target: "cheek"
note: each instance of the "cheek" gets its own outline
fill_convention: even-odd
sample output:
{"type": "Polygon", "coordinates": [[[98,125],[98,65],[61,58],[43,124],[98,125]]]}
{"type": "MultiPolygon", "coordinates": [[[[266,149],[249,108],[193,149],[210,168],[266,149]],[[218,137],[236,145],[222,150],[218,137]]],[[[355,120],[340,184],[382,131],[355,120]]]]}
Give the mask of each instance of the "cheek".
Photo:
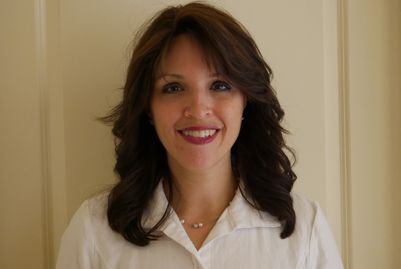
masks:
{"type": "Polygon", "coordinates": [[[181,111],[182,107],[182,106],[179,101],[160,98],[155,98],[155,99],[151,104],[151,112],[155,117],[162,118],[168,118],[168,114],[174,116],[181,111]]]}
{"type": "Polygon", "coordinates": [[[151,108],[151,115],[155,125],[157,126],[166,124],[168,121],[169,116],[170,114],[168,110],[168,107],[162,104],[155,102],[157,103],[152,103],[151,108]]]}
{"type": "Polygon", "coordinates": [[[242,118],[243,112],[247,103],[247,99],[245,95],[239,92],[231,101],[230,107],[232,115],[234,115],[237,117],[239,114],[241,119],[242,118]]]}
{"type": "Polygon", "coordinates": [[[239,129],[241,125],[242,119],[242,111],[239,106],[237,109],[226,109],[224,112],[224,124],[232,130],[239,129]]]}
{"type": "Polygon", "coordinates": [[[243,113],[245,106],[245,100],[243,99],[241,99],[239,100],[233,104],[229,106],[230,108],[230,115],[232,115],[232,120],[237,120],[241,121],[242,119],[243,113]]]}
{"type": "Polygon", "coordinates": [[[244,108],[245,104],[242,98],[240,101],[236,102],[236,104],[233,104],[229,107],[232,108],[228,111],[227,115],[229,118],[230,122],[233,127],[238,129],[238,132],[241,127],[243,115],[244,108]]]}
{"type": "Polygon", "coordinates": [[[151,107],[151,113],[153,121],[154,127],[160,139],[161,140],[170,139],[168,138],[175,135],[175,129],[174,127],[177,121],[177,111],[173,108],[175,107],[163,104],[154,103],[151,107]]]}

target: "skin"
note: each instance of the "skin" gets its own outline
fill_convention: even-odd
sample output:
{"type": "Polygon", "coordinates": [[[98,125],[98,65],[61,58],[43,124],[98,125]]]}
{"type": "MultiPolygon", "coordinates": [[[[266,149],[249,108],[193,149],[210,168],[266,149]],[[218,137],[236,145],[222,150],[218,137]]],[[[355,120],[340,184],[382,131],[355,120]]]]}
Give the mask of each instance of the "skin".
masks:
{"type": "MultiPolygon", "coordinates": [[[[185,219],[187,223],[202,222],[206,223],[218,218],[227,206],[234,196],[237,184],[232,171],[230,152],[232,147],[238,136],[242,120],[242,115],[246,102],[245,98],[241,91],[231,84],[228,79],[221,76],[208,67],[201,47],[195,39],[188,35],[184,34],[175,39],[157,69],[155,85],[151,100],[151,116],[157,133],[167,152],[168,163],[173,176],[174,194],[173,208],[179,217],[185,219]],[[207,142],[199,144],[193,143],[185,137],[184,130],[216,130],[214,135],[207,142]]],[[[198,250],[213,226],[213,222],[200,229],[193,229],[183,225],[195,246],[198,250]]]]}

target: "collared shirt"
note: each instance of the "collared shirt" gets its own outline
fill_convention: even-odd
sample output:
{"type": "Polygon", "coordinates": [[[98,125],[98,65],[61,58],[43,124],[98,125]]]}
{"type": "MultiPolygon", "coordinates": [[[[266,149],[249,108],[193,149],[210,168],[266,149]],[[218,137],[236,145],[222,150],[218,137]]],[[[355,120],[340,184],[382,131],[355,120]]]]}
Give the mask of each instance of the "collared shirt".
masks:
{"type": "MultiPolygon", "coordinates": [[[[107,207],[107,195],[101,195],[84,202],[75,214],[63,236],[56,268],[61,269],[135,269],[139,268],[162,269],[180,269],[199,268],[210,269],[219,268],[242,269],[246,268],[255,269],[339,269],[344,268],[328,225],[319,206],[314,202],[309,201],[300,195],[292,194],[297,220],[294,233],[286,239],[280,239],[281,224],[268,213],[259,211],[250,206],[238,189],[233,199],[218,220],[199,250],[195,248],[174,210],[160,230],[162,237],[144,247],[137,246],[127,241],[119,234],[111,230],[108,224],[106,213],[107,207]]],[[[160,183],[155,192],[152,203],[152,209],[147,214],[144,226],[150,226],[159,220],[167,207],[168,202],[160,183]]]]}

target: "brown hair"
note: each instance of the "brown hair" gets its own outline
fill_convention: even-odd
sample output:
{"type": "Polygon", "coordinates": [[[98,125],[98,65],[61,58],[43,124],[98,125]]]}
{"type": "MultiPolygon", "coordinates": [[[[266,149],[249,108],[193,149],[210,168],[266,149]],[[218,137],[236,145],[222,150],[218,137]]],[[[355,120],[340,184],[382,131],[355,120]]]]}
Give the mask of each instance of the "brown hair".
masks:
{"type": "Polygon", "coordinates": [[[291,235],[294,230],[296,218],[290,193],[296,176],[291,167],[291,163],[285,152],[293,153],[286,145],[283,136],[284,130],[280,124],[284,115],[271,84],[272,72],[262,56],[250,34],[229,14],[206,4],[194,2],[189,4],[166,8],[156,15],[140,35],[133,52],[127,75],[122,101],[102,120],[113,124],[113,133],[116,138],[116,160],[115,170],[120,179],[110,193],[107,214],[110,227],[130,242],[140,246],[148,245],[149,240],[157,239],[156,231],[165,222],[171,208],[166,208],[165,214],[155,226],[146,230],[142,225],[142,219],[155,189],[162,178],[166,179],[171,188],[171,178],[166,159],[166,152],[148,118],[149,105],[153,87],[155,72],[161,57],[173,39],[182,34],[190,34],[200,43],[205,52],[208,63],[214,67],[217,72],[230,79],[242,92],[247,98],[247,103],[244,113],[244,119],[239,136],[232,149],[232,164],[234,173],[243,181],[245,189],[240,191],[246,192],[252,206],[276,217],[284,225],[280,237],[285,238],[291,235]]]}

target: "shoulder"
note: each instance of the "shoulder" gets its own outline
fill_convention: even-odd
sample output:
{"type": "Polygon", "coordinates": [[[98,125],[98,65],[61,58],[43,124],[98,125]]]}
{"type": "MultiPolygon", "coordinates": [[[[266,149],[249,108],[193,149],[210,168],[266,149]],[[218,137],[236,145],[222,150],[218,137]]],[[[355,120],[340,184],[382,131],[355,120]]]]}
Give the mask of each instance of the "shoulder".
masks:
{"type": "Polygon", "coordinates": [[[107,215],[108,193],[102,193],[92,198],[85,200],[80,206],[71,219],[71,220],[67,229],[67,232],[72,232],[84,234],[88,239],[93,233],[97,234],[95,230],[103,226],[106,221],[107,224],[107,215]]]}
{"type": "Polygon", "coordinates": [[[293,204],[297,219],[296,220],[296,225],[294,233],[294,236],[301,239],[307,244],[307,260],[308,268],[343,268],[342,262],[335,241],[328,223],[324,214],[318,203],[310,200],[304,196],[300,194],[293,193],[292,196],[293,200],[293,204]]]}
{"type": "Polygon", "coordinates": [[[307,255],[306,262],[309,268],[344,268],[342,264],[341,257],[338,251],[337,246],[330,228],[322,209],[317,202],[311,201],[304,196],[299,194],[292,194],[295,213],[297,217],[295,229],[294,233],[296,237],[301,238],[307,243],[307,255]]]}
{"type": "Polygon", "coordinates": [[[107,233],[107,220],[106,216],[107,208],[107,194],[102,194],[83,202],[72,218],[68,226],[63,235],[60,246],[56,269],[73,268],[99,268],[98,264],[100,263],[99,255],[97,255],[97,246],[99,235],[107,233]]]}
{"type": "Polygon", "coordinates": [[[84,207],[88,216],[89,217],[93,220],[99,220],[97,221],[103,220],[106,218],[107,214],[109,192],[103,192],[105,193],[98,194],[98,195],[84,201],[81,207],[84,207]]]}
{"type": "Polygon", "coordinates": [[[296,216],[296,223],[294,232],[293,236],[305,242],[310,242],[311,238],[316,225],[319,218],[324,218],[323,214],[318,203],[309,199],[305,196],[301,194],[297,193],[291,193],[293,201],[293,205],[296,216]]]}
{"type": "Polygon", "coordinates": [[[80,206],[76,211],[73,216],[70,222],[70,225],[76,222],[80,222],[81,224],[90,225],[94,221],[100,221],[105,219],[107,214],[108,197],[108,193],[103,193],[96,196],[86,200],[82,202],[80,206]]]}
{"type": "Polygon", "coordinates": [[[94,241],[98,241],[100,236],[107,236],[114,233],[111,229],[109,225],[107,216],[108,202],[109,192],[104,192],[84,201],[81,206],[78,210],[76,214],[80,217],[83,225],[88,233],[92,234],[94,241]]]}
{"type": "Polygon", "coordinates": [[[313,222],[314,219],[318,211],[320,211],[320,207],[318,203],[307,198],[305,195],[298,193],[292,192],[291,196],[293,200],[293,205],[297,218],[297,220],[308,222],[313,222]]]}
{"type": "Polygon", "coordinates": [[[328,226],[324,211],[323,211],[318,202],[309,199],[305,196],[301,194],[297,193],[292,193],[291,195],[293,199],[293,204],[297,219],[297,224],[300,225],[307,226],[311,228],[318,228],[322,226],[328,226]]]}

